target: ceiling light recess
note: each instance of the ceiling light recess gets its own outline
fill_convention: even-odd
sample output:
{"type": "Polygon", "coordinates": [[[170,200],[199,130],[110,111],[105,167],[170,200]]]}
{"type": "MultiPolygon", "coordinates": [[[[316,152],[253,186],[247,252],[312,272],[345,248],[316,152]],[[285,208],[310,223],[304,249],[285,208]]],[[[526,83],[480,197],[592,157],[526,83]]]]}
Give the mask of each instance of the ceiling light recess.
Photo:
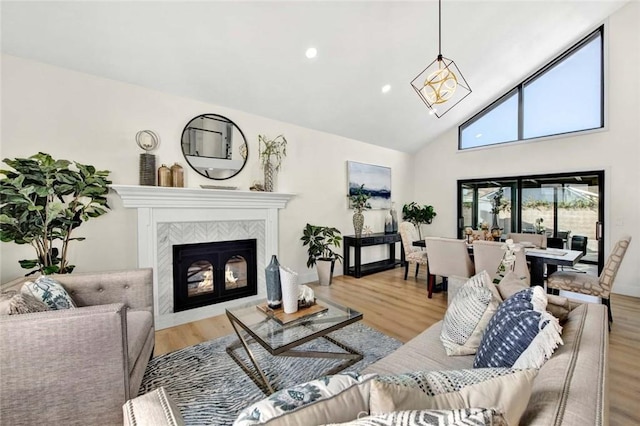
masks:
{"type": "Polygon", "coordinates": [[[431,111],[429,112],[440,118],[463,99],[470,94],[472,90],[464,78],[461,72],[453,60],[443,56],[441,52],[441,0],[439,0],[438,10],[439,12],[439,40],[438,54],[437,58],[422,71],[411,83],[412,87],[431,111]]]}
{"type": "Polygon", "coordinates": [[[382,86],[381,90],[383,94],[384,93],[388,93],[391,89],[391,86],[389,84],[385,84],[387,85],[382,86]]]}
{"type": "Polygon", "coordinates": [[[313,47],[311,47],[306,50],[305,54],[308,59],[312,59],[316,57],[317,55],[317,49],[313,47]]]}

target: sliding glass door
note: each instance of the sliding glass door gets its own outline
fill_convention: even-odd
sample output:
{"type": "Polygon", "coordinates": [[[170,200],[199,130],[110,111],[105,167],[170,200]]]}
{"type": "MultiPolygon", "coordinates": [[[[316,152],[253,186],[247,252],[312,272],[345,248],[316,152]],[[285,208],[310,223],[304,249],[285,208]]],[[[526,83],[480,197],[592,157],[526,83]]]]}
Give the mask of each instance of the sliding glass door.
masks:
{"type": "Polygon", "coordinates": [[[583,264],[598,265],[598,274],[603,266],[604,260],[602,255],[604,246],[603,233],[604,213],[604,171],[569,173],[547,175],[538,175],[458,181],[458,235],[462,237],[465,227],[478,228],[483,221],[492,224],[491,201],[501,188],[503,193],[500,212],[498,216],[498,225],[503,229],[502,234],[506,236],[509,232],[542,233],[547,235],[550,247],[561,247],[584,251],[583,264]]]}

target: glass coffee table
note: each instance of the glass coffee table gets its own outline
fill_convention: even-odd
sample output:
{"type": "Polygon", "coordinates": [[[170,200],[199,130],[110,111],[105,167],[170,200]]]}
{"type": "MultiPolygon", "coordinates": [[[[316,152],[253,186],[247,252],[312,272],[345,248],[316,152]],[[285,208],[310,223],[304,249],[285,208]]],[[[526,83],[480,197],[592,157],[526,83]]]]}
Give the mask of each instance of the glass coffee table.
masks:
{"type": "Polygon", "coordinates": [[[324,300],[317,299],[315,304],[327,309],[321,312],[306,316],[289,323],[283,324],[268,312],[264,312],[257,307],[265,304],[266,300],[246,304],[226,309],[226,313],[239,339],[226,348],[227,352],[243,370],[267,395],[272,394],[275,390],[258,363],[250,348],[251,343],[258,343],[273,356],[324,358],[344,359],[343,362],[327,371],[323,375],[335,374],[354,364],[364,358],[361,353],[327,335],[331,332],[337,330],[362,319],[363,315],[358,311],[324,300]],[[341,349],[344,352],[329,352],[294,349],[305,343],[318,338],[324,339],[341,349]],[[235,351],[242,347],[246,351],[251,365],[243,360],[235,351]]]}

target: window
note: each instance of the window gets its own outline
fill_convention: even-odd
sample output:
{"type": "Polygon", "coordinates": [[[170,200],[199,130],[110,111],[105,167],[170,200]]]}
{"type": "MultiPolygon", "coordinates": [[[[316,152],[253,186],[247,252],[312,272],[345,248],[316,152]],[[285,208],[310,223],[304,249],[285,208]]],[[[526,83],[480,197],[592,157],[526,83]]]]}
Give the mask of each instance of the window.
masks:
{"type": "Polygon", "coordinates": [[[502,143],[530,139],[604,127],[603,64],[603,26],[602,26],[524,81],[459,127],[459,149],[466,149],[502,143]]]}

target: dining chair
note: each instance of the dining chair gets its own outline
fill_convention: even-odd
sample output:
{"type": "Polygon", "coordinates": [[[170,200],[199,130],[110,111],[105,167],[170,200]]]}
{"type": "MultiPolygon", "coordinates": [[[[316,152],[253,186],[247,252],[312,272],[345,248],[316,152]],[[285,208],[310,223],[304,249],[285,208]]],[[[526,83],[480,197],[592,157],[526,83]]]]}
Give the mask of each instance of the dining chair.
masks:
{"type": "Polygon", "coordinates": [[[475,271],[474,265],[470,258],[467,243],[463,240],[448,238],[432,237],[425,238],[427,256],[429,264],[428,285],[428,298],[432,298],[433,289],[435,285],[435,276],[440,276],[446,279],[448,276],[457,276],[467,278],[471,277],[475,271]]]}
{"type": "MultiPolygon", "coordinates": [[[[473,246],[474,259],[473,259],[476,273],[485,270],[492,278],[496,275],[506,250],[503,249],[504,243],[489,241],[474,241],[473,246]]],[[[516,256],[515,264],[513,270],[519,278],[524,279],[529,286],[531,279],[530,272],[527,264],[525,252],[522,250],[515,252],[516,256]]]]}
{"type": "Polygon", "coordinates": [[[546,234],[517,233],[509,233],[506,238],[511,239],[516,243],[521,243],[528,242],[534,245],[539,248],[547,248],[547,238],[546,234]]]}
{"type": "Polygon", "coordinates": [[[405,254],[405,267],[404,280],[406,280],[408,275],[409,263],[416,263],[415,277],[419,276],[418,275],[420,265],[425,265],[427,273],[429,272],[427,255],[426,251],[421,248],[412,245],[413,242],[419,239],[418,233],[413,223],[405,221],[399,224],[399,231],[405,254]]]}
{"type": "Polygon", "coordinates": [[[559,271],[552,274],[548,277],[547,284],[548,288],[573,292],[599,297],[602,304],[606,305],[608,309],[609,320],[610,324],[613,320],[610,303],[610,294],[620,265],[624,257],[631,240],[631,236],[625,236],[616,242],[608,257],[604,268],[599,276],[591,275],[577,272],[565,271],[559,271]]]}

